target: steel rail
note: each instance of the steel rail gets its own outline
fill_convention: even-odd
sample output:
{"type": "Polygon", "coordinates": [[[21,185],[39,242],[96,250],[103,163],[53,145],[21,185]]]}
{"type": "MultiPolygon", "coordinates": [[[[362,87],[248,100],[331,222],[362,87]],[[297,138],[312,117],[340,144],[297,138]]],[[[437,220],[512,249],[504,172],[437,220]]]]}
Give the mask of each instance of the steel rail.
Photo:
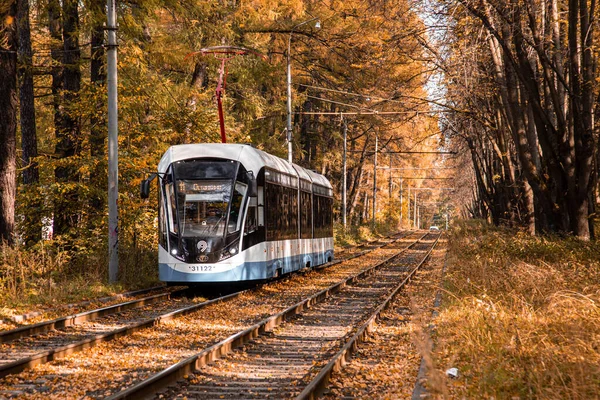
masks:
{"type": "MultiPolygon", "coordinates": [[[[390,239],[396,236],[396,238],[389,242],[385,242],[378,246],[373,247],[362,251],[342,259],[334,260],[331,262],[314,267],[313,269],[318,271],[319,270],[325,269],[343,262],[351,260],[355,258],[360,257],[373,251],[379,249],[394,243],[399,240],[405,237],[405,235],[399,237],[397,233],[384,238],[386,239],[390,239]]],[[[379,239],[356,246],[356,248],[364,247],[377,242],[382,239],[379,239]]]]}
{"type": "MultiPolygon", "coordinates": [[[[177,310],[152,318],[109,332],[104,333],[81,341],[62,346],[2,365],[0,365],[0,378],[4,377],[11,374],[16,374],[33,367],[37,366],[85,349],[93,347],[98,344],[131,334],[140,330],[159,324],[163,321],[166,321],[195,312],[202,308],[216,303],[234,298],[242,294],[256,289],[256,287],[224,296],[191,306],[177,310]]],[[[403,237],[398,237],[390,242],[383,244],[372,249],[366,250],[344,259],[334,261],[315,267],[314,270],[321,270],[368,253],[380,248],[394,243],[403,237]]],[[[99,310],[93,310],[87,313],[92,313],[99,310]]]]}
{"type": "MultiPolygon", "coordinates": [[[[153,287],[131,291],[126,292],[114,295],[80,302],[69,305],[67,307],[82,307],[93,302],[105,303],[114,300],[127,298],[148,293],[150,292],[167,288],[167,286],[163,285],[153,287]]],[[[9,318],[14,324],[23,326],[28,324],[23,324],[14,319],[20,319],[24,321],[32,318],[28,316],[32,314],[39,317],[42,313],[33,311],[13,316],[9,318]]],[[[2,343],[1,339],[0,343],[2,343]]]]}
{"type": "MultiPolygon", "coordinates": [[[[107,400],[119,400],[144,398],[210,363],[228,354],[238,347],[276,327],[287,319],[324,300],[349,284],[353,283],[370,274],[375,270],[411,248],[429,234],[425,233],[419,238],[393,255],[376,264],[321,291],[272,316],[265,319],[244,330],[232,335],[227,338],[188,358],[179,362],[125,390],[108,397],[107,400]]],[[[394,243],[401,238],[398,238],[386,245],[394,243]]]]}
{"type": "Polygon", "coordinates": [[[367,336],[370,329],[375,323],[383,311],[387,309],[398,294],[412,278],[430,256],[438,242],[441,235],[438,235],[431,248],[419,263],[409,274],[392,292],[373,313],[370,317],[344,345],[340,351],[336,353],[329,362],[305,388],[295,399],[298,400],[315,399],[326,387],[332,372],[341,370],[347,363],[360,344],[367,336]]]}
{"type": "Polygon", "coordinates": [[[10,330],[0,332],[0,344],[9,342],[18,339],[48,332],[55,329],[60,329],[92,320],[108,315],[131,309],[140,307],[183,295],[188,289],[182,289],[171,292],[162,293],[147,297],[113,305],[51,320],[24,326],[10,330]]]}
{"type": "Polygon", "coordinates": [[[237,296],[248,291],[247,290],[231,294],[190,306],[139,322],[132,325],[99,335],[74,343],[39,353],[33,356],[14,361],[0,366],[0,378],[12,374],[18,373],[24,370],[65,356],[84,349],[92,347],[100,343],[108,341],[131,334],[138,331],[178,317],[186,315],[205,307],[237,296]]]}
{"type": "MultiPolygon", "coordinates": [[[[158,294],[141,299],[132,300],[127,302],[112,305],[67,316],[61,317],[51,320],[23,326],[9,330],[0,331],[0,344],[5,343],[22,338],[44,333],[57,329],[61,329],[84,322],[88,322],[101,317],[134,308],[140,307],[183,294],[188,289],[182,289],[171,292],[158,294]]],[[[164,285],[150,288],[143,289],[101,299],[97,301],[108,301],[122,297],[131,297],[156,290],[165,289],[164,285]]],[[[357,254],[338,260],[315,267],[315,269],[320,269],[328,267],[365,254],[365,250],[357,254]]],[[[381,240],[379,239],[371,241],[354,247],[359,248],[370,245],[381,240]]],[[[380,248],[388,244],[388,242],[370,249],[366,252],[380,248]]]]}

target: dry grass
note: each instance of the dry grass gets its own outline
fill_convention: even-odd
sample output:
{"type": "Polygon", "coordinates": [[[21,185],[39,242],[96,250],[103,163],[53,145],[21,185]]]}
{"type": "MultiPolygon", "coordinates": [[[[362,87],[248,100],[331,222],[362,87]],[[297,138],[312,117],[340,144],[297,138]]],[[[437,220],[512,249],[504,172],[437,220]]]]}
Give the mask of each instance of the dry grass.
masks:
{"type": "Polygon", "coordinates": [[[436,346],[433,359],[438,367],[435,375],[440,377],[447,368],[455,367],[459,368],[459,378],[454,380],[445,379],[429,388],[437,397],[466,398],[482,398],[591,399],[600,397],[600,242],[585,243],[573,238],[545,237],[534,238],[512,231],[490,227],[481,222],[469,222],[457,226],[451,236],[447,275],[445,281],[445,300],[437,323],[436,346]]]}
{"type": "Polygon", "coordinates": [[[349,247],[357,245],[360,243],[371,241],[387,236],[394,232],[398,232],[397,224],[382,224],[378,223],[374,230],[371,224],[353,225],[348,224],[346,232],[340,223],[334,223],[334,239],[336,247],[349,247]]]}
{"type": "Polygon", "coordinates": [[[67,252],[51,242],[41,242],[29,249],[18,245],[11,247],[0,243],[0,319],[7,319],[14,315],[32,311],[40,311],[59,304],[67,304],[114,294],[127,290],[151,285],[157,283],[156,260],[156,252],[144,252],[133,249],[122,249],[120,256],[120,267],[121,283],[111,286],[107,282],[107,270],[105,248],[100,246],[85,253],[78,251],[67,252]],[[76,260],[74,254],[79,254],[76,260]]]}

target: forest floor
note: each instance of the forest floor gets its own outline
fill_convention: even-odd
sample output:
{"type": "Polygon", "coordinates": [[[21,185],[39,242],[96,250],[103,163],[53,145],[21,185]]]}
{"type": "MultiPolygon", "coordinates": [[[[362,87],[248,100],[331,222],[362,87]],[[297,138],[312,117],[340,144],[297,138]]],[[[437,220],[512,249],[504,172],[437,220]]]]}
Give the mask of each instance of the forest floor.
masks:
{"type": "MultiPolygon", "coordinates": [[[[424,357],[428,372],[423,381],[429,398],[562,399],[597,399],[600,388],[600,241],[584,242],[574,238],[553,236],[532,237],[514,230],[492,227],[479,220],[456,223],[445,237],[429,263],[406,294],[399,297],[358,352],[342,375],[334,375],[326,397],[333,398],[361,393],[363,398],[410,398],[416,383],[419,364],[424,357]],[[441,289],[442,301],[432,321],[432,316],[435,293],[441,289]],[[451,368],[456,368],[456,377],[448,373],[451,368]]],[[[36,308],[30,303],[21,303],[20,310],[36,308]]],[[[103,289],[98,294],[107,295],[103,289]]]]}
{"type": "Polygon", "coordinates": [[[440,287],[447,251],[447,236],[443,235],[428,260],[404,289],[400,291],[388,309],[385,310],[363,343],[361,343],[350,361],[340,373],[333,372],[329,386],[323,397],[327,399],[364,399],[381,400],[410,399],[414,392],[423,355],[431,355],[431,343],[429,329],[435,307],[435,300],[440,287]]]}
{"type": "Polygon", "coordinates": [[[598,399],[600,387],[600,241],[584,242],[574,238],[556,237],[533,237],[511,230],[491,227],[481,221],[470,221],[455,225],[449,236],[449,249],[443,289],[443,300],[435,324],[433,352],[425,357],[428,362],[427,388],[432,398],[543,399],[598,399]],[[450,368],[456,368],[457,376],[448,373],[450,368]]]}

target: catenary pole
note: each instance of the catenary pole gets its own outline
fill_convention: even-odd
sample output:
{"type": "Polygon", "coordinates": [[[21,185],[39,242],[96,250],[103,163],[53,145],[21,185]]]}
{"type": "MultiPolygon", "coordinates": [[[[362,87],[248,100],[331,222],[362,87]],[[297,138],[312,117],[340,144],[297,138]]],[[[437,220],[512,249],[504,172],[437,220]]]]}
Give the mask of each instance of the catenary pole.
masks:
{"type": "Polygon", "coordinates": [[[287,71],[286,69],[287,77],[287,119],[286,136],[288,148],[288,162],[292,163],[293,158],[292,151],[293,153],[292,132],[292,94],[291,71],[291,49],[292,31],[290,34],[288,39],[287,60],[287,71]]]}
{"type": "Polygon", "coordinates": [[[414,218],[413,225],[416,229],[418,229],[417,224],[417,210],[418,206],[417,199],[417,193],[419,193],[415,191],[414,196],[413,215],[413,220],[414,218]]]}
{"type": "Polygon", "coordinates": [[[401,179],[400,182],[400,222],[402,225],[403,215],[403,179],[401,179]]]}
{"type": "Polygon", "coordinates": [[[108,185],[109,237],[108,241],[109,251],[109,282],[113,283],[118,280],[118,163],[118,119],[117,96],[117,51],[116,32],[117,28],[116,17],[116,0],[107,0],[107,34],[108,38],[107,59],[107,78],[108,100],[108,185]]]}

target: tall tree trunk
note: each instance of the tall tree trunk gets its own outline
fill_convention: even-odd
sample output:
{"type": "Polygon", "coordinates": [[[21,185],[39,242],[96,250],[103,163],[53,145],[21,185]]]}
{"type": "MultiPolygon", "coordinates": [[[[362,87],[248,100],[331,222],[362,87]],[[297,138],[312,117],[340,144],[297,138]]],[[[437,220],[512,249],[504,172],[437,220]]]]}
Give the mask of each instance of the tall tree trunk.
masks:
{"type": "MultiPolygon", "coordinates": [[[[17,0],[18,6],[17,16],[19,43],[18,51],[19,65],[18,70],[19,74],[20,116],[23,175],[23,184],[30,189],[36,191],[39,180],[39,172],[36,157],[38,156],[36,126],[36,116],[34,100],[34,91],[31,36],[29,17],[29,0],[17,0]]],[[[26,227],[23,232],[25,243],[35,243],[41,240],[42,216],[40,212],[42,204],[39,196],[35,196],[28,208],[25,216],[26,220],[26,227]]]]}
{"type": "Polygon", "coordinates": [[[574,139],[575,151],[577,155],[576,163],[577,177],[576,205],[572,218],[573,222],[572,226],[575,234],[580,238],[586,240],[590,239],[589,201],[593,192],[593,181],[592,177],[593,171],[594,147],[593,117],[595,70],[595,62],[592,50],[594,33],[594,24],[591,20],[595,12],[595,1],[591,1],[589,9],[587,0],[579,0],[579,48],[578,54],[580,61],[581,96],[576,98],[580,103],[581,111],[581,123],[579,132],[575,131],[574,139]]]}
{"type": "Polygon", "coordinates": [[[62,57],[63,53],[62,46],[62,35],[61,12],[59,0],[48,0],[47,8],[48,14],[48,27],[51,38],[50,51],[52,61],[51,74],[52,78],[51,87],[53,103],[55,136],[58,137],[58,132],[61,128],[61,99],[60,92],[63,86],[63,76],[62,57]]]}
{"type": "Polygon", "coordinates": [[[17,19],[18,23],[19,43],[18,56],[19,54],[19,70],[20,118],[23,168],[23,183],[27,185],[37,183],[39,179],[38,163],[34,160],[38,155],[37,146],[36,123],[36,117],[34,101],[34,86],[32,68],[32,53],[31,38],[29,18],[29,0],[17,0],[18,6],[17,19]]]}
{"type": "MultiPolygon", "coordinates": [[[[518,138],[521,133],[523,122],[519,113],[515,116],[515,109],[511,105],[511,100],[515,102],[518,97],[514,86],[508,87],[508,82],[510,79],[511,85],[515,85],[516,81],[513,76],[513,73],[510,65],[506,65],[505,60],[502,56],[502,50],[496,37],[490,35],[488,39],[492,59],[494,63],[496,80],[500,89],[500,103],[502,112],[499,120],[505,119],[507,128],[510,132],[515,144],[518,144],[518,138]]],[[[513,164],[509,155],[508,144],[509,137],[505,137],[504,132],[500,132],[499,137],[499,152],[508,174],[510,188],[515,188],[516,176],[513,164]]],[[[524,178],[523,187],[528,188],[527,195],[532,195],[522,204],[525,208],[526,219],[525,223],[529,232],[535,233],[535,213],[533,197],[529,183],[524,178]]],[[[539,169],[539,156],[532,155],[533,162],[539,169]]],[[[514,198],[517,192],[515,189],[510,191],[509,197],[514,198]]],[[[514,212],[511,211],[511,219],[514,219],[514,212]]]]}
{"type": "MultiPolygon", "coordinates": [[[[96,105],[96,110],[93,114],[90,121],[90,151],[92,159],[94,163],[94,171],[90,177],[92,194],[90,200],[91,212],[97,215],[103,211],[105,203],[103,193],[106,193],[107,181],[105,154],[105,141],[107,136],[105,118],[105,103],[101,94],[104,92],[104,84],[106,79],[106,75],[104,69],[104,59],[105,55],[104,46],[104,31],[103,26],[106,19],[105,7],[107,3],[103,0],[94,0],[91,6],[91,16],[93,20],[91,31],[91,47],[90,80],[97,100],[96,105]]],[[[90,223],[93,223],[95,218],[90,218],[90,223]]]]}
{"type": "MultiPolygon", "coordinates": [[[[62,165],[55,168],[55,178],[59,185],[69,182],[77,182],[79,177],[71,160],[65,160],[75,155],[80,151],[79,146],[81,139],[79,121],[74,116],[71,107],[77,101],[81,78],[80,67],[80,54],[78,37],[79,27],[78,4],[77,0],[63,0],[63,37],[64,47],[63,63],[64,67],[63,76],[64,102],[65,112],[61,113],[61,125],[57,132],[57,141],[55,151],[59,159],[63,159],[62,165]]],[[[77,190],[67,185],[55,199],[54,228],[54,233],[58,235],[67,233],[71,228],[76,226],[80,215],[75,208],[78,199],[77,190]]]]}
{"type": "Polygon", "coordinates": [[[5,240],[10,244],[14,243],[16,181],[16,132],[17,124],[16,119],[17,105],[17,29],[15,21],[17,10],[17,5],[14,1],[4,12],[0,13],[0,71],[0,207],[0,240],[5,240]]]}

